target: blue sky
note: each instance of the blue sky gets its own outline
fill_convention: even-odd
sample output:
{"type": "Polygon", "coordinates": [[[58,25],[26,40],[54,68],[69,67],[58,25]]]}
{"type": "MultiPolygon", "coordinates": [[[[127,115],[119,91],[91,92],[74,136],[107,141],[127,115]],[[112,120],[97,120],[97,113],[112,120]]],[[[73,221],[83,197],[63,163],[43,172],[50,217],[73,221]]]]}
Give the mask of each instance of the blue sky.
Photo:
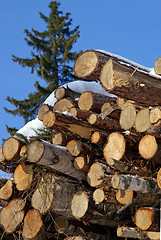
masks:
{"type": "MultiPolygon", "coordinates": [[[[61,5],[60,8],[63,12],[70,12],[73,20],[73,27],[80,25],[80,37],[74,47],[76,51],[91,49],[102,49],[120,55],[147,67],[153,67],[157,58],[161,56],[161,0],[137,0],[133,1],[125,0],[115,0],[111,1],[105,0],[83,0],[79,1],[73,0],[60,0],[61,5]]],[[[48,16],[49,12],[48,6],[50,2],[49,0],[31,0],[25,1],[19,0],[11,1],[1,1],[0,25],[1,29],[0,45],[1,49],[1,62],[0,66],[1,70],[0,111],[1,116],[0,127],[0,147],[2,144],[2,138],[7,139],[9,136],[5,128],[5,124],[19,128],[24,126],[23,118],[14,117],[3,110],[3,106],[12,109],[12,105],[5,100],[7,96],[13,97],[17,99],[22,99],[27,98],[28,94],[34,91],[34,84],[36,80],[40,80],[37,76],[30,73],[30,69],[21,67],[16,63],[12,63],[12,54],[21,57],[30,57],[31,48],[27,46],[24,40],[24,29],[31,30],[32,27],[38,30],[44,30],[45,26],[38,13],[41,12],[48,16]]]]}

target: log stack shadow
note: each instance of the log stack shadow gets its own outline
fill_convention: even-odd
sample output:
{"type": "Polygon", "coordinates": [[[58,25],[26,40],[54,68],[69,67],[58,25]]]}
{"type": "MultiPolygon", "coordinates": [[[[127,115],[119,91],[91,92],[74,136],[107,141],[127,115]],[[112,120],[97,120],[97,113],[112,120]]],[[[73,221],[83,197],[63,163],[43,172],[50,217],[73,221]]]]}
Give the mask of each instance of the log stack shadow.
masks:
{"type": "Polygon", "coordinates": [[[75,75],[81,79],[90,81],[99,80],[102,87],[109,93],[115,94],[109,96],[94,92],[86,91],[81,94],[67,87],[56,88],[55,95],[57,101],[52,107],[47,104],[40,106],[38,113],[38,119],[43,122],[47,135],[41,134],[26,141],[15,136],[7,139],[0,150],[0,164],[2,171],[13,172],[13,178],[3,182],[0,191],[1,206],[0,221],[2,228],[2,235],[7,235],[8,239],[17,234],[23,239],[75,239],[79,240],[86,239],[106,240],[117,239],[160,239],[160,214],[161,180],[161,98],[160,94],[161,88],[160,77],[152,76],[147,69],[119,57],[113,56],[101,51],[88,50],[78,57],[74,66],[75,75]]]}

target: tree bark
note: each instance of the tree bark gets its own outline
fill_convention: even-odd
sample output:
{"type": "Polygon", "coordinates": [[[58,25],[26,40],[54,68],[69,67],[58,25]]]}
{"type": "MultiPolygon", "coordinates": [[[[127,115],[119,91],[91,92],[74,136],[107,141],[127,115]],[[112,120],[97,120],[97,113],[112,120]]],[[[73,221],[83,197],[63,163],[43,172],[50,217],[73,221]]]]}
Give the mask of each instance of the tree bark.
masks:
{"type": "Polygon", "coordinates": [[[84,110],[74,107],[70,109],[69,112],[70,113],[76,117],[76,118],[81,119],[85,121],[87,121],[88,117],[92,114],[90,113],[92,112],[84,110]]]}
{"type": "Polygon", "coordinates": [[[46,168],[55,170],[59,172],[63,173],[80,180],[83,179],[83,173],[80,171],[75,169],[72,164],[73,158],[73,156],[69,153],[65,147],[56,146],[47,142],[43,141],[34,141],[28,145],[27,154],[27,158],[29,162],[35,163],[39,165],[45,166],[46,168]]]}
{"type": "Polygon", "coordinates": [[[159,186],[158,188],[157,182],[156,180],[152,178],[146,179],[135,176],[125,175],[117,175],[117,174],[113,176],[111,180],[112,187],[115,189],[127,190],[131,190],[144,193],[160,193],[159,190],[159,186]]]}
{"type": "Polygon", "coordinates": [[[133,238],[145,240],[147,238],[153,240],[160,240],[160,232],[156,232],[146,231],[146,232],[141,230],[130,227],[118,227],[117,230],[117,235],[118,237],[127,238],[133,238]]]}
{"type": "Polygon", "coordinates": [[[64,114],[63,114],[56,112],[49,111],[47,114],[46,112],[43,122],[46,127],[50,129],[54,129],[72,133],[73,134],[77,136],[78,138],[80,137],[85,139],[90,140],[91,135],[93,131],[98,131],[103,133],[107,133],[106,132],[100,129],[90,125],[90,124],[74,118],[75,117],[70,117],[64,114]]]}
{"type": "Polygon", "coordinates": [[[149,106],[161,105],[160,88],[161,90],[160,80],[159,78],[150,76],[149,73],[144,72],[144,73],[141,72],[137,70],[135,72],[133,68],[126,65],[123,65],[111,59],[107,61],[103,67],[100,77],[100,81],[103,88],[110,93],[111,93],[123,98],[133,100],[140,104],[140,105],[147,106],[151,105],[149,106]]]}

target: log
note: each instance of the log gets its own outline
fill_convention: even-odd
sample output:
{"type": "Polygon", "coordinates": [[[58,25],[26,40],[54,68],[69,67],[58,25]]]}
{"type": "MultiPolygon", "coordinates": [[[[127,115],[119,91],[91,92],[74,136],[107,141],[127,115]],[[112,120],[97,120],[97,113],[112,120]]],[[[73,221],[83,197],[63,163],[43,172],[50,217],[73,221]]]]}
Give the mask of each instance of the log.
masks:
{"type": "Polygon", "coordinates": [[[71,155],[76,156],[77,156],[81,154],[86,154],[92,156],[99,157],[97,156],[102,156],[101,150],[100,149],[97,145],[90,143],[84,143],[80,141],[76,140],[72,140],[67,143],[66,147],[70,153],[71,155]]]}
{"type": "Polygon", "coordinates": [[[3,156],[4,156],[6,160],[10,161],[14,160],[18,160],[20,157],[20,151],[23,144],[21,141],[13,137],[9,137],[3,144],[2,146],[2,150],[3,156]]]}
{"type": "Polygon", "coordinates": [[[41,218],[41,216],[38,210],[34,209],[30,209],[27,213],[24,219],[24,224],[23,228],[22,235],[25,240],[29,239],[40,240],[44,240],[46,239],[45,234],[43,227],[43,222],[41,218]]]}
{"type": "Polygon", "coordinates": [[[67,142],[71,140],[72,138],[73,140],[73,136],[70,134],[68,134],[64,132],[55,132],[52,136],[52,143],[55,145],[66,146],[67,142]]]}
{"type": "Polygon", "coordinates": [[[150,112],[148,108],[144,108],[144,109],[139,110],[136,116],[135,123],[135,130],[138,132],[144,132],[148,130],[151,126],[150,119],[150,112]]]}
{"type": "Polygon", "coordinates": [[[156,138],[153,136],[148,134],[144,136],[143,136],[140,141],[139,144],[139,152],[141,156],[145,159],[149,159],[157,163],[161,164],[161,156],[160,149],[161,147],[159,143],[157,143],[156,138]]]}
{"type": "Polygon", "coordinates": [[[21,158],[25,158],[26,156],[27,149],[27,145],[23,145],[21,148],[20,152],[20,156],[21,158]]]}
{"type": "Polygon", "coordinates": [[[110,186],[111,175],[109,175],[111,172],[105,165],[98,162],[96,162],[92,164],[87,174],[87,181],[90,186],[95,187],[105,186],[104,185],[107,187],[108,185],[110,186]]]}
{"type": "Polygon", "coordinates": [[[78,78],[90,80],[95,80],[99,79],[99,76],[101,72],[102,68],[102,67],[109,58],[110,57],[105,55],[105,54],[98,51],[91,50],[87,50],[77,58],[75,62],[74,67],[75,76],[79,77],[78,78]]]}
{"type": "Polygon", "coordinates": [[[88,117],[92,114],[90,113],[92,112],[84,110],[74,107],[70,109],[69,112],[70,113],[74,116],[79,119],[81,119],[85,121],[87,121],[88,117]]]}
{"type": "Polygon", "coordinates": [[[26,165],[23,163],[24,164],[19,164],[16,168],[14,174],[14,182],[18,191],[23,191],[30,188],[32,183],[33,178],[33,174],[32,165],[26,165]]]}
{"type": "Polygon", "coordinates": [[[125,152],[126,144],[124,136],[120,133],[116,132],[113,132],[108,136],[107,143],[105,143],[103,150],[103,154],[106,161],[110,158],[117,159],[115,160],[120,160],[123,156],[125,152]]]}
{"type": "Polygon", "coordinates": [[[157,174],[157,182],[160,189],[161,187],[161,168],[160,168],[157,174]]]}
{"type": "Polygon", "coordinates": [[[105,63],[101,72],[100,79],[101,84],[104,89],[110,93],[111,93],[123,98],[133,100],[140,104],[140,105],[147,106],[151,105],[149,106],[161,105],[160,88],[161,90],[160,78],[150,76],[150,74],[145,72],[141,72],[129,66],[125,65],[119,63],[114,60],[110,59],[105,63]]]}
{"type": "Polygon", "coordinates": [[[144,231],[148,229],[150,230],[159,231],[160,229],[159,223],[160,217],[159,210],[157,209],[145,207],[143,208],[138,208],[135,214],[135,225],[140,229],[144,231]]]}
{"type": "Polygon", "coordinates": [[[159,193],[159,188],[156,180],[152,178],[146,179],[140,177],[127,175],[119,175],[115,174],[112,178],[111,180],[111,184],[114,189],[129,190],[145,193],[159,193]]]}
{"type": "Polygon", "coordinates": [[[160,240],[160,232],[144,231],[130,227],[118,227],[117,230],[117,235],[118,237],[129,238],[133,238],[145,240],[147,238],[153,240],[160,240]]]}
{"type": "Polygon", "coordinates": [[[40,121],[43,121],[45,115],[48,111],[52,111],[53,109],[53,107],[47,104],[42,104],[44,105],[41,105],[38,111],[37,116],[40,121]]]}
{"type": "Polygon", "coordinates": [[[157,123],[160,119],[161,121],[161,107],[159,106],[155,106],[157,107],[153,107],[150,111],[150,123],[153,124],[157,123]]]}
{"type": "Polygon", "coordinates": [[[120,125],[117,119],[114,119],[107,117],[103,119],[97,114],[96,113],[92,113],[88,119],[88,123],[97,127],[101,129],[103,129],[111,131],[113,130],[114,131],[121,131],[120,125]]]}
{"type": "Polygon", "coordinates": [[[7,200],[12,196],[13,190],[13,181],[9,179],[4,185],[4,186],[0,188],[0,199],[7,200]]]}
{"type": "Polygon", "coordinates": [[[115,191],[104,188],[97,188],[93,193],[93,199],[95,202],[95,204],[99,204],[101,203],[105,205],[108,204],[113,204],[118,205],[118,203],[116,199],[116,195],[115,191]]]}
{"type": "Polygon", "coordinates": [[[108,135],[106,133],[106,135],[101,133],[97,131],[95,131],[91,136],[91,142],[99,145],[103,145],[107,140],[108,135]]]}
{"type": "Polygon", "coordinates": [[[32,196],[31,203],[31,204],[33,208],[38,210],[40,214],[44,214],[50,209],[54,199],[53,191],[55,180],[55,178],[53,174],[46,174],[45,176],[41,178],[40,182],[37,188],[34,192],[32,196]]]}
{"type": "Polygon", "coordinates": [[[73,236],[65,238],[65,240],[83,240],[87,239],[80,236],[73,236]]]}
{"type": "Polygon", "coordinates": [[[93,161],[94,160],[90,157],[92,156],[84,155],[83,154],[79,156],[74,159],[74,164],[73,162],[74,167],[78,170],[80,170],[84,172],[87,172],[89,169],[93,161]]]}
{"type": "Polygon", "coordinates": [[[98,115],[103,119],[104,119],[108,116],[112,118],[119,119],[120,117],[120,110],[117,106],[116,104],[112,104],[112,103],[107,102],[103,104],[101,108],[101,113],[98,115]]]}
{"type": "Polygon", "coordinates": [[[55,218],[54,225],[56,231],[60,234],[64,234],[67,230],[69,226],[69,222],[68,219],[66,219],[60,216],[59,216],[55,218]]]}
{"type": "Polygon", "coordinates": [[[56,111],[60,112],[61,113],[67,111],[68,113],[70,109],[76,106],[77,106],[77,102],[69,98],[62,98],[64,99],[57,100],[57,101],[54,105],[53,110],[56,111]]]}
{"type": "Polygon", "coordinates": [[[72,213],[75,218],[78,219],[82,218],[86,213],[88,209],[89,201],[87,194],[83,191],[79,191],[75,193],[72,199],[71,208],[72,213]]]}
{"type": "Polygon", "coordinates": [[[0,147],[0,162],[4,162],[5,160],[5,158],[2,152],[2,147],[0,147]]]}
{"type": "Polygon", "coordinates": [[[125,205],[129,203],[133,198],[133,196],[134,194],[132,190],[124,190],[118,189],[116,193],[116,198],[119,203],[125,205]]]}
{"type": "Polygon", "coordinates": [[[28,145],[27,152],[27,158],[29,162],[35,163],[39,165],[44,166],[49,169],[53,169],[59,172],[63,173],[80,180],[83,179],[83,174],[81,171],[77,170],[73,167],[72,161],[74,160],[72,155],[69,153],[65,147],[56,146],[45,141],[33,141],[28,145]]]}
{"type": "Polygon", "coordinates": [[[118,171],[122,173],[132,174],[136,175],[143,176],[150,174],[150,171],[146,172],[145,171],[145,170],[135,166],[132,164],[126,163],[128,162],[123,162],[122,160],[118,160],[110,158],[106,161],[107,163],[110,167],[110,168],[118,171]]]}
{"type": "Polygon", "coordinates": [[[154,66],[154,70],[157,75],[161,75],[161,57],[159,57],[155,62],[154,66]]]}
{"type": "Polygon", "coordinates": [[[3,207],[0,213],[0,223],[3,227],[6,233],[11,233],[15,231],[17,227],[22,221],[24,217],[24,213],[23,209],[25,206],[25,201],[21,199],[14,199],[10,201],[7,206],[3,207]]]}
{"type": "Polygon", "coordinates": [[[86,91],[81,94],[79,99],[78,101],[78,105],[81,110],[92,111],[98,113],[102,112],[101,111],[102,106],[105,102],[109,102],[112,103],[116,101],[116,98],[107,96],[102,94],[89,91],[86,91]]]}
{"type": "Polygon", "coordinates": [[[120,125],[122,129],[127,130],[131,129],[134,125],[136,118],[136,109],[134,105],[128,105],[122,109],[120,116],[120,125]]]}
{"type": "Polygon", "coordinates": [[[61,114],[57,112],[48,111],[50,112],[46,113],[43,122],[44,126],[45,126],[50,129],[54,129],[71,133],[75,135],[79,138],[81,138],[80,137],[85,139],[90,140],[90,135],[91,137],[92,132],[97,131],[101,132],[105,134],[106,132],[94,126],[91,126],[90,124],[74,118],[75,117],[68,116],[64,114],[61,114]]]}
{"type": "Polygon", "coordinates": [[[54,93],[55,98],[58,100],[65,98],[69,98],[68,97],[72,99],[75,99],[80,97],[80,93],[74,91],[67,86],[67,88],[63,87],[60,87],[55,90],[54,93]]]}

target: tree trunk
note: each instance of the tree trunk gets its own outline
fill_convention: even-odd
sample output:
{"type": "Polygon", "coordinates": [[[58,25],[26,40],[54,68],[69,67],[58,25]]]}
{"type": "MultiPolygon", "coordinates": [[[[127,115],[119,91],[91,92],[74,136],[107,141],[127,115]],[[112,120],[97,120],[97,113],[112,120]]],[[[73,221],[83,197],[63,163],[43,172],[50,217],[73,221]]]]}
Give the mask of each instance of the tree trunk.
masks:
{"type": "Polygon", "coordinates": [[[101,111],[102,105],[106,102],[107,102],[111,103],[116,102],[116,98],[111,97],[98,93],[87,91],[86,91],[81,94],[79,99],[78,101],[78,105],[81,110],[92,111],[98,113],[102,112],[101,111]]]}
{"type": "Polygon", "coordinates": [[[110,59],[111,60],[107,61],[103,67],[100,77],[100,81],[103,88],[110,93],[111,93],[123,98],[133,100],[140,104],[140,105],[147,106],[161,105],[160,89],[161,89],[160,83],[160,79],[159,78],[150,76],[147,72],[142,73],[137,70],[135,72],[133,68],[110,59]]]}
{"type": "Polygon", "coordinates": [[[68,97],[72,99],[78,98],[80,97],[80,93],[76,92],[72,90],[67,86],[67,88],[63,87],[61,87],[57,88],[54,92],[54,94],[57,100],[63,99],[64,98],[68,98],[68,97]]]}
{"type": "Polygon", "coordinates": [[[81,171],[77,170],[73,167],[72,160],[73,162],[73,156],[69,153],[65,147],[56,146],[47,142],[43,141],[34,141],[28,145],[27,154],[27,158],[29,162],[35,163],[39,165],[45,166],[47,168],[55,170],[59,172],[63,173],[80,180],[83,179],[83,174],[81,171]]]}
{"type": "Polygon", "coordinates": [[[160,229],[159,223],[160,217],[159,211],[160,210],[151,208],[145,207],[144,208],[140,208],[136,211],[135,216],[135,224],[139,229],[144,230],[148,230],[146,229],[157,231],[161,230],[160,229]]]}

